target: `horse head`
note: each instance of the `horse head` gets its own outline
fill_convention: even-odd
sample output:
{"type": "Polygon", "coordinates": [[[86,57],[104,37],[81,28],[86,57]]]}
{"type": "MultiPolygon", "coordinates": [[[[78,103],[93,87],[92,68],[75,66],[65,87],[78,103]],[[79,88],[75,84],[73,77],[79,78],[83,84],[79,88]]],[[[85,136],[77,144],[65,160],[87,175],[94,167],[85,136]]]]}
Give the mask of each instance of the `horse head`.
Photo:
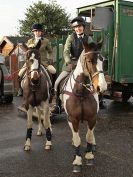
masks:
{"type": "Polygon", "coordinates": [[[83,52],[81,56],[81,60],[83,68],[84,74],[89,76],[94,88],[97,92],[105,92],[103,91],[107,90],[107,84],[104,77],[103,68],[103,61],[104,59],[102,55],[101,54],[101,50],[100,52],[102,45],[103,41],[99,41],[101,42],[96,42],[98,43],[93,42],[89,44],[84,42],[83,44],[84,48],[83,52]]]}
{"type": "Polygon", "coordinates": [[[30,80],[33,85],[35,85],[39,83],[40,73],[40,67],[41,61],[39,50],[41,44],[40,42],[42,41],[38,41],[38,43],[34,46],[28,48],[26,54],[26,64],[27,70],[30,80]]]}

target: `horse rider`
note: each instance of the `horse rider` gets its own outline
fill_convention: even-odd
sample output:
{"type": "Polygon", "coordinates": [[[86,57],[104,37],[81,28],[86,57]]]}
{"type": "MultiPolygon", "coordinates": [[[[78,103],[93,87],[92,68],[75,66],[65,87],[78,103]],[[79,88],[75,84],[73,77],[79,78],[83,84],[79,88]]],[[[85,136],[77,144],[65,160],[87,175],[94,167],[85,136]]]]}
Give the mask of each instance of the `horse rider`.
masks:
{"type": "Polygon", "coordinates": [[[55,82],[54,88],[55,92],[56,100],[56,105],[54,105],[53,109],[51,112],[52,115],[61,113],[61,101],[59,97],[59,87],[58,89],[59,84],[63,79],[69,75],[72,70],[72,66],[76,65],[80,55],[83,50],[83,43],[82,45],[83,40],[86,42],[90,43],[93,41],[91,37],[85,33],[86,22],[85,21],[82,17],[79,16],[75,18],[71,21],[71,27],[73,28],[74,32],[67,37],[66,42],[64,47],[63,56],[65,61],[63,66],[62,71],[55,82]]]}
{"type": "MultiPolygon", "coordinates": [[[[33,38],[29,39],[26,45],[28,48],[33,47],[35,47],[37,43],[41,41],[41,45],[39,49],[40,54],[41,58],[41,67],[43,71],[46,75],[51,89],[53,88],[56,77],[56,70],[52,64],[53,64],[53,51],[50,42],[47,38],[43,37],[43,28],[42,24],[36,23],[32,25],[32,32],[34,36],[33,38]],[[52,78],[52,82],[51,79],[48,73],[50,73],[50,74],[52,78]]],[[[18,96],[22,96],[22,92],[21,83],[22,77],[23,77],[26,70],[26,65],[25,63],[19,72],[18,75],[19,81],[19,85],[18,96]]]]}

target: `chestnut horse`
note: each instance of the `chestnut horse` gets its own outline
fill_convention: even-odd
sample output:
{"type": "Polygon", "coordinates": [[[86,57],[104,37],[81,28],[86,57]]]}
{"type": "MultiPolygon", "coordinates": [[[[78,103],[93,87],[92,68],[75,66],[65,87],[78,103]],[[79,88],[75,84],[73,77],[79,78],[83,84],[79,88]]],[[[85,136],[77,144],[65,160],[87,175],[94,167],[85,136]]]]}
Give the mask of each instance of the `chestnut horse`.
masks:
{"type": "Polygon", "coordinates": [[[23,77],[21,84],[23,91],[24,105],[27,111],[27,132],[25,146],[24,144],[24,149],[25,151],[29,151],[31,148],[32,127],[32,125],[33,119],[32,121],[33,110],[34,112],[35,108],[38,115],[38,122],[39,122],[38,126],[38,130],[37,135],[41,135],[43,126],[46,130],[46,140],[45,149],[51,149],[51,144],[52,146],[51,139],[51,124],[50,119],[49,100],[49,83],[46,76],[41,70],[40,57],[39,50],[35,48],[31,48],[27,50],[26,55],[26,73],[23,77]],[[42,123],[43,121],[43,125],[42,123]]]}
{"type": "Polygon", "coordinates": [[[87,165],[92,165],[94,160],[93,146],[96,144],[94,134],[94,129],[96,124],[98,109],[99,111],[99,105],[98,92],[103,92],[107,89],[107,85],[104,77],[103,68],[103,59],[101,56],[100,51],[101,43],[92,43],[88,44],[84,44],[84,49],[80,56],[78,60],[77,65],[73,72],[71,73],[69,78],[65,86],[64,87],[63,92],[61,96],[64,106],[64,108],[68,118],[68,123],[72,132],[72,139],[75,151],[74,155],[75,155],[73,163],[73,172],[79,172],[81,171],[82,159],[80,151],[81,139],[79,135],[79,128],[80,122],[87,121],[87,125],[86,142],[87,144],[85,157],[87,165]]]}

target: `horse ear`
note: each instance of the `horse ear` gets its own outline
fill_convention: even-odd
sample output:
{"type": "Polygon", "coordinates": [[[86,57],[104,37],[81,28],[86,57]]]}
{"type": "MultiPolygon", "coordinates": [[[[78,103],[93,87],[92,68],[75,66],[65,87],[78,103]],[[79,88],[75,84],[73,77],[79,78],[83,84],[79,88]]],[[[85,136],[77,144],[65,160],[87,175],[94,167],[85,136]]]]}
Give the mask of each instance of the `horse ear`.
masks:
{"type": "Polygon", "coordinates": [[[97,38],[97,48],[100,50],[102,47],[104,40],[105,39],[101,36],[97,38]]]}
{"type": "Polygon", "coordinates": [[[23,48],[27,51],[29,49],[27,45],[23,42],[22,45],[23,48]]]}
{"type": "Polygon", "coordinates": [[[82,44],[85,51],[87,51],[87,50],[89,47],[88,41],[87,43],[85,40],[82,40],[82,44]]]}

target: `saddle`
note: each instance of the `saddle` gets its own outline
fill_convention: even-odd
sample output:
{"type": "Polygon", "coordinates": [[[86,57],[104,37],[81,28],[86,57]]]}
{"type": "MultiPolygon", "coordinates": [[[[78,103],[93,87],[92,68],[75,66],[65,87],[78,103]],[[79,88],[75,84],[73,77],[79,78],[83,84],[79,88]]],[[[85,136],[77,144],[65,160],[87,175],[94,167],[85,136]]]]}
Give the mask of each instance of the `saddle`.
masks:
{"type": "MultiPolygon", "coordinates": [[[[52,87],[52,75],[47,69],[44,65],[41,65],[41,70],[46,77],[49,83],[49,86],[52,87]]],[[[22,76],[17,79],[21,82],[23,79],[24,79],[26,74],[26,69],[22,74],[22,76]]]]}
{"type": "Polygon", "coordinates": [[[70,72],[70,74],[62,79],[59,84],[57,88],[57,97],[64,92],[65,87],[69,78],[71,74],[70,72]]]}

